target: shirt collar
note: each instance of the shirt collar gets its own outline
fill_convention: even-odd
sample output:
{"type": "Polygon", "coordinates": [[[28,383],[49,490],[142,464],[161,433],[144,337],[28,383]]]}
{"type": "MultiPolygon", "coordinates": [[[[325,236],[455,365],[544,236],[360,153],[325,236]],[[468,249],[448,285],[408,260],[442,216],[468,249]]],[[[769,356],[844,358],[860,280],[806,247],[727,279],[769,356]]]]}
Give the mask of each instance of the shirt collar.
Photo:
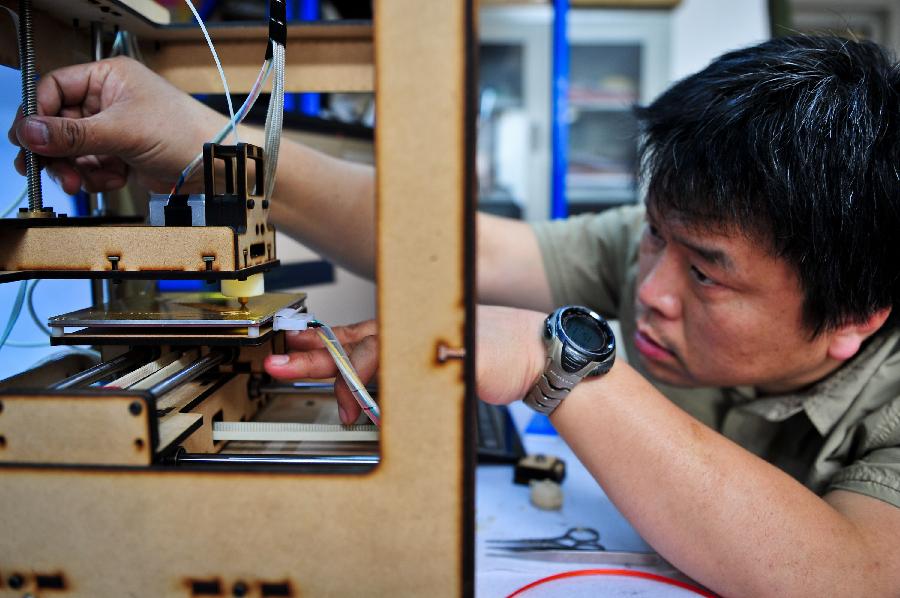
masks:
{"type": "Polygon", "coordinates": [[[900,332],[893,331],[874,335],[865,345],[860,352],[835,372],[803,391],[773,396],[759,397],[755,388],[741,387],[729,389],[729,396],[737,404],[739,409],[773,422],[783,421],[803,410],[819,433],[823,436],[830,432],[852,404],[880,366],[892,354],[900,332]]]}

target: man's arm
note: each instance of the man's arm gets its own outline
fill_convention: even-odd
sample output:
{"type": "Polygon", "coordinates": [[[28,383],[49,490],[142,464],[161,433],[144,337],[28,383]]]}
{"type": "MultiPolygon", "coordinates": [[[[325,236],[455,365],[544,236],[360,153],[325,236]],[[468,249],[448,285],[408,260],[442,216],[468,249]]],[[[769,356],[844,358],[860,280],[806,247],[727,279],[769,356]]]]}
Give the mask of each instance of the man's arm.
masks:
{"type": "MultiPolygon", "coordinates": [[[[168,192],[185,166],[228,120],[188,96],[139,63],[124,57],[61,68],[42,77],[37,88],[39,116],[24,120],[20,112],[9,132],[10,141],[36,152],[66,192],[75,193],[80,187],[92,192],[112,190],[124,186],[129,170],[145,188],[158,192],[168,192]]],[[[286,139],[282,140],[271,215],[276,226],[336,263],[370,279],[374,277],[375,173],[372,167],[341,161],[286,139]]],[[[478,217],[479,287],[485,301],[549,310],[550,294],[535,237],[528,224],[489,217],[478,217]]],[[[242,139],[263,146],[263,133],[240,127],[242,139]]],[[[183,190],[196,192],[201,184],[199,175],[186,182],[183,190]]],[[[16,166],[24,174],[24,163],[21,153],[16,166]]]]}
{"type": "Polygon", "coordinates": [[[551,291],[536,236],[531,226],[521,221],[480,214],[477,218],[477,251],[478,299],[480,303],[549,311],[553,306],[551,291]]]}
{"type": "Polygon", "coordinates": [[[843,491],[832,492],[823,500],[788,475],[685,414],[624,363],[618,362],[607,376],[580,383],[552,416],[553,424],[623,514],[655,549],[680,569],[717,592],[729,596],[896,596],[900,585],[900,554],[896,549],[896,538],[900,536],[900,509],[869,497],[843,491]]]}
{"type": "MultiPolygon", "coordinates": [[[[684,572],[723,596],[896,596],[900,587],[900,554],[895,547],[900,535],[900,509],[875,499],[845,491],[834,491],[824,498],[815,495],[788,475],[685,414],[621,359],[606,376],[581,381],[551,416],[552,423],[622,513],[657,551],[684,572]]],[[[544,367],[545,353],[540,337],[543,313],[500,308],[480,308],[478,315],[477,380],[479,398],[494,403],[509,403],[522,398],[544,367]]]]}

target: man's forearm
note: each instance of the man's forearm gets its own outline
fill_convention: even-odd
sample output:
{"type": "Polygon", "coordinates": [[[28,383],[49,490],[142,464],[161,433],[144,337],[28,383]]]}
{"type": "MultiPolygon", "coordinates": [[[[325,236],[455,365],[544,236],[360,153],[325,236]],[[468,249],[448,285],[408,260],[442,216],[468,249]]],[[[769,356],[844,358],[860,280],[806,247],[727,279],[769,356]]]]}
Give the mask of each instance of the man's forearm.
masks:
{"type": "MultiPolygon", "coordinates": [[[[375,267],[375,184],[373,168],[333,158],[287,139],[282,139],[270,217],[278,229],[335,263],[369,279],[374,279],[375,267]]],[[[262,143],[262,135],[256,132],[252,142],[262,143]]]]}
{"type": "Polygon", "coordinates": [[[769,595],[882,595],[884,579],[862,573],[862,567],[872,561],[866,543],[855,526],[833,507],[781,471],[699,423],[672,404],[625,364],[617,364],[606,377],[580,383],[552,416],[554,424],[611,499],[648,542],[673,564],[714,590],[728,596],[769,595]]]}

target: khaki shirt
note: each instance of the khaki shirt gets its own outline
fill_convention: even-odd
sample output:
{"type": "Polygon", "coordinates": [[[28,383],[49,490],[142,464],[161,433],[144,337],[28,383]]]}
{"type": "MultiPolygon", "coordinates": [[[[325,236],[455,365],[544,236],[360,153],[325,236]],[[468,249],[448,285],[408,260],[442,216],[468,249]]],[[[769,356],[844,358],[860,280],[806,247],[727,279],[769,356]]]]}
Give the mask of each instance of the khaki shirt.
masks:
{"type": "MultiPolygon", "coordinates": [[[[654,382],[659,389],[685,411],[750,451],[771,462],[820,495],[837,488],[870,496],[900,507],[900,329],[882,330],[867,341],[859,353],[835,372],[808,389],[794,394],[757,398],[752,388],[675,388],[654,382]]],[[[643,206],[631,206],[596,214],[533,225],[556,305],[577,304],[588,306],[611,319],[619,319],[622,331],[619,343],[627,358],[637,355],[633,340],[636,327],[635,306],[638,245],[643,224],[643,206]]],[[[629,360],[640,368],[636,359],[629,360]]]]}

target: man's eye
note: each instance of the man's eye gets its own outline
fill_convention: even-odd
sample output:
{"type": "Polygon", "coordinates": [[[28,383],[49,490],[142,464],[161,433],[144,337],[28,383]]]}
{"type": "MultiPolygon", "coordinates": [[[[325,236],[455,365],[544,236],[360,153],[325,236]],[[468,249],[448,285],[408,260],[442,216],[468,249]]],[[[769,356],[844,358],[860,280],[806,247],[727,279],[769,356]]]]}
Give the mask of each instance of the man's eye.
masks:
{"type": "Polygon", "coordinates": [[[664,244],[664,240],[660,234],[656,226],[648,223],[645,228],[645,236],[648,241],[654,246],[660,246],[664,244]]]}
{"type": "Polygon", "coordinates": [[[691,265],[690,268],[692,276],[702,285],[707,286],[715,285],[717,283],[715,281],[707,276],[700,270],[695,266],[691,265]]]}

